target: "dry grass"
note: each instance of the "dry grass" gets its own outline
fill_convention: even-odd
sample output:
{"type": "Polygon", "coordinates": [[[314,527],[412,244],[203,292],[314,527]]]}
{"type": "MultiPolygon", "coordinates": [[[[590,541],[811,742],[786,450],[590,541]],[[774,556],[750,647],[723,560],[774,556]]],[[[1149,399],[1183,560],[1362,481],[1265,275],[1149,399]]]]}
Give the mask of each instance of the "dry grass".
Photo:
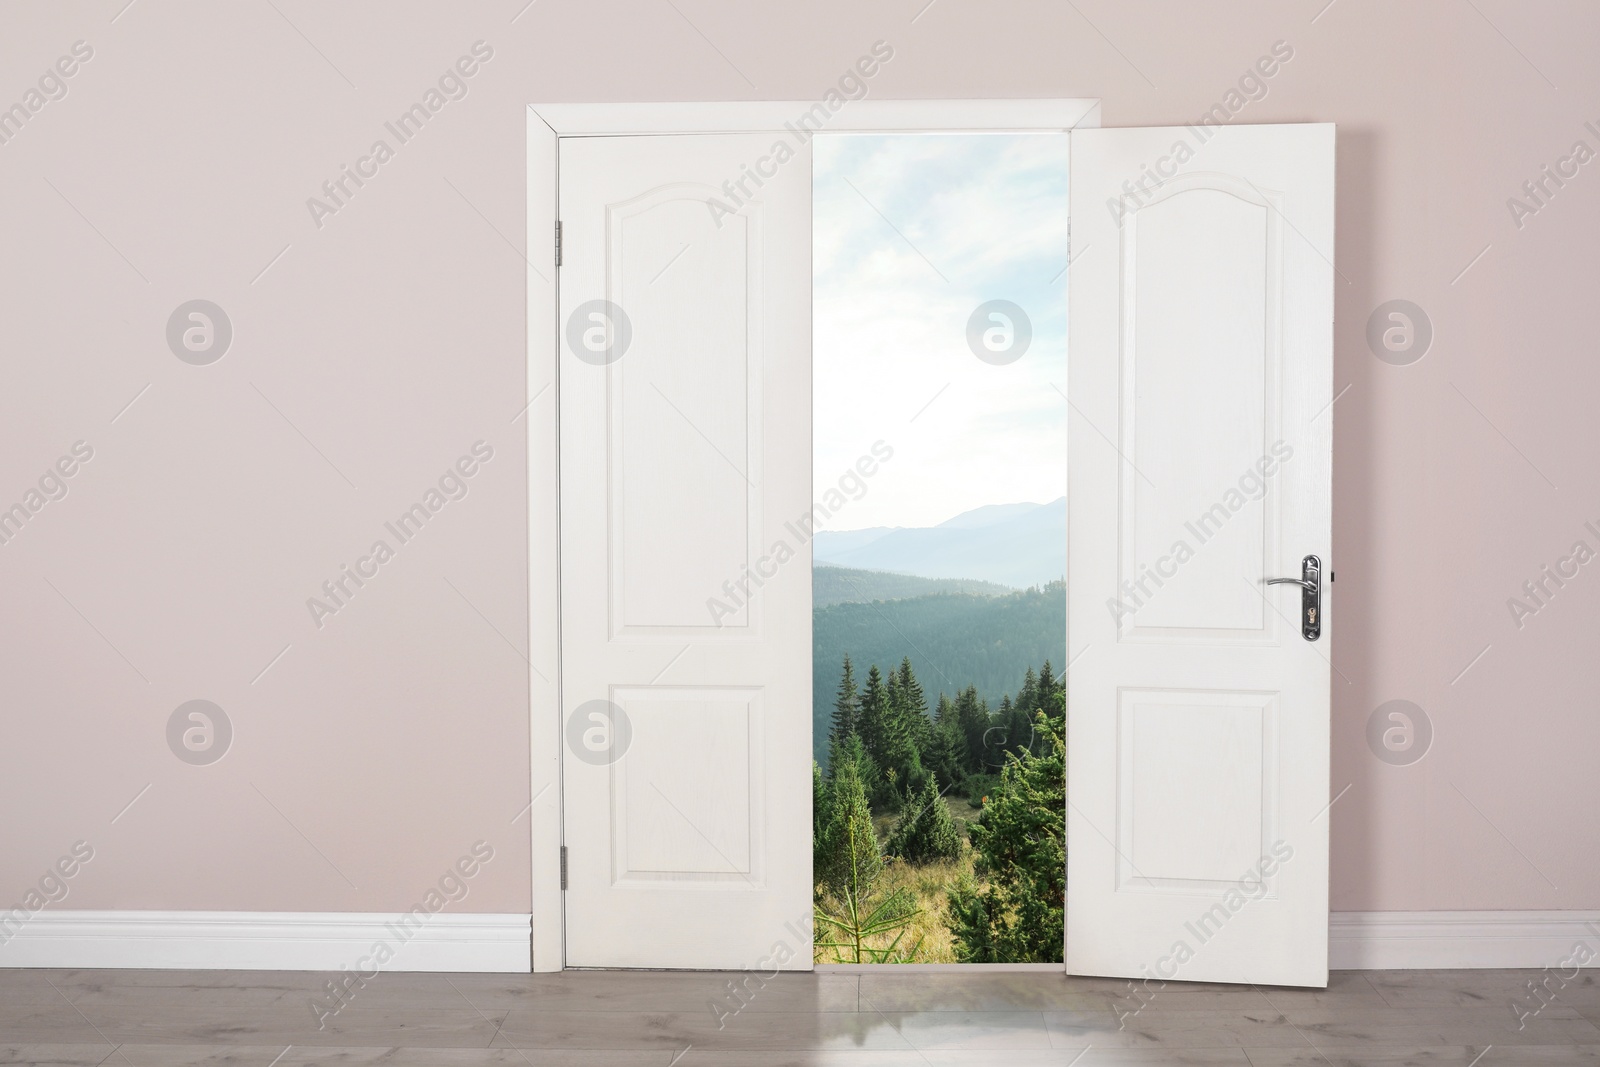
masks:
{"type": "MultiPolygon", "coordinates": [[[[886,859],[882,875],[873,895],[874,901],[903,888],[913,893],[918,901],[919,912],[900,939],[897,952],[908,957],[895,962],[926,963],[956,963],[946,890],[964,877],[973,877],[973,852],[966,846],[960,859],[917,865],[894,859],[886,859]]],[[[976,819],[980,809],[957,797],[946,796],[945,800],[965,837],[966,823],[976,819]]],[[[873,820],[881,842],[886,838],[896,820],[896,816],[880,815],[873,820]]],[[[815,951],[814,961],[821,963],[838,962],[833,949],[819,947],[815,951]]],[[[884,948],[895,939],[893,933],[874,938],[866,943],[875,948],[884,948]]],[[[838,914],[841,910],[836,901],[828,901],[828,911],[838,914]]]]}
{"type": "Polygon", "coordinates": [[[904,887],[916,894],[921,911],[906,931],[900,943],[902,951],[918,945],[917,950],[905,962],[928,963],[958,963],[954,954],[946,889],[959,881],[963,874],[972,876],[972,853],[966,849],[961,859],[915,866],[901,861],[887,862],[879,889],[886,893],[904,887]]]}

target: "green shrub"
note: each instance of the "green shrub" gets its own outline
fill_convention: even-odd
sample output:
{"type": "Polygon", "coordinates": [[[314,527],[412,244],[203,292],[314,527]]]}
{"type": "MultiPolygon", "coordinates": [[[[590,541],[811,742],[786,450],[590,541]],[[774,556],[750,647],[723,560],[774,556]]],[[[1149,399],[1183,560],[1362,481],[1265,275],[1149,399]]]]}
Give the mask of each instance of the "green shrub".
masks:
{"type": "Polygon", "coordinates": [[[963,962],[1060,962],[1063,958],[1065,876],[1064,818],[1065,814],[1064,737],[1065,720],[1062,696],[1056,693],[1049,712],[1037,713],[1036,728],[1040,753],[1009,754],[998,786],[990,795],[977,822],[968,827],[972,844],[978,855],[975,867],[988,885],[966,882],[951,889],[948,896],[956,953],[963,962]]]}
{"type": "Polygon", "coordinates": [[[936,776],[930,775],[921,793],[907,808],[887,840],[885,850],[889,855],[901,857],[914,864],[958,858],[961,854],[962,837],[939,790],[936,776]]]}
{"type": "Polygon", "coordinates": [[[962,782],[959,788],[960,792],[972,804],[976,806],[982,804],[985,798],[998,792],[1001,782],[1000,776],[996,774],[974,774],[966,777],[962,782]]]}

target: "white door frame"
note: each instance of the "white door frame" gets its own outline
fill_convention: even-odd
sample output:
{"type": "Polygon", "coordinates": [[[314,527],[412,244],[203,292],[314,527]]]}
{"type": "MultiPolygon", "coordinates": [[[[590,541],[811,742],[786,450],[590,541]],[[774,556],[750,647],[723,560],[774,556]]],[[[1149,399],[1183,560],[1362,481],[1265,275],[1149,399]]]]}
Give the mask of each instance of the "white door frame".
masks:
{"type": "MultiPolygon", "coordinates": [[[[785,126],[825,105],[817,101],[739,101],[733,102],[536,104],[529,107],[527,150],[528,303],[527,432],[529,574],[530,806],[533,971],[560,971],[565,960],[565,934],[560,869],[563,821],[561,807],[560,591],[557,373],[560,341],[559,300],[554,260],[559,138],[566,137],[768,132],[787,133],[785,126]]],[[[819,132],[1060,132],[1100,126],[1100,100],[1079,98],[1007,100],[852,100],[830,114],[819,132]]]]}

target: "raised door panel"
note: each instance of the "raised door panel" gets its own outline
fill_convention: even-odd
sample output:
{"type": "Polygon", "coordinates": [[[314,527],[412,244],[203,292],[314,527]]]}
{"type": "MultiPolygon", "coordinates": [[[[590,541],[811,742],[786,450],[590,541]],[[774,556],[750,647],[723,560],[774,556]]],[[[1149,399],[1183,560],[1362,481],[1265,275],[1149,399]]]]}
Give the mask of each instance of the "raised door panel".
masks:
{"type": "Polygon", "coordinates": [[[1147,202],[1128,212],[1121,227],[1121,429],[1132,466],[1122,475],[1120,508],[1123,536],[1120,629],[1123,639],[1265,640],[1268,610],[1253,584],[1277,543],[1277,499],[1269,493],[1271,475],[1282,461],[1273,449],[1280,408],[1277,395],[1282,278],[1281,227],[1267,194],[1227,174],[1197,173],[1175,179],[1147,202]]]}
{"type": "Polygon", "coordinates": [[[706,205],[717,189],[694,183],[669,183],[605,208],[607,251],[605,271],[606,299],[626,311],[627,355],[610,366],[607,403],[610,499],[612,633],[678,636],[687,631],[740,633],[752,628],[751,605],[741,601],[730,615],[708,611],[707,600],[723,596],[724,583],[745,573],[754,558],[760,505],[760,322],[761,205],[714,223],[706,205]]]}

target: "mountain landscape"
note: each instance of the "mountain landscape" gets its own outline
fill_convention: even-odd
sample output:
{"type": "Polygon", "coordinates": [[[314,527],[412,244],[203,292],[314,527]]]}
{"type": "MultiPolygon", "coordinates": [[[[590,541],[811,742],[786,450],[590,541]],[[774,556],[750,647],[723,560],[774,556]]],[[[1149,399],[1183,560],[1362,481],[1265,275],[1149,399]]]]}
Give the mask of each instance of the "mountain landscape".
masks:
{"type": "Polygon", "coordinates": [[[890,672],[909,657],[933,704],[940,691],[953,697],[970,686],[993,707],[1017,689],[1026,671],[1048,660],[1059,670],[1064,666],[1066,500],[989,505],[963,512],[933,527],[885,527],[817,533],[813,541],[814,747],[819,762],[826,763],[827,738],[842,659],[848,653],[863,677],[872,664],[890,672]]]}
{"type": "MultiPolygon", "coordinates": [[[[873,664],[888,672],[908,657],[926,690],[930,708],[941,692],[953,697],[971,685],[991,707],[998,707],[1002,697],[1016,692],[1026,672],[1048,660],[1059,672],[1065,663],[1065,587],[1058,581],[1039,587],[996,595],[940,592],[897,599],[837,603],[813,609],[813,742],[815,759],[826,765],[828,734],[843,657],[848,653],[862,678],[873,664]]],[[[865,578],[867,582],[894,578],[894,574],[865,578]]]]}
{"type": "Polygon", "coordinates": [[[880,527],[849,531],[820,531],[813,540],[814,564],[940,579],[978,580],[1018,590],[1063,579],[1066,536],[1066,501],[1064,497],[1047,504],[1022,503],[991,505],[967,511],[933,527],[880,527]]]}

